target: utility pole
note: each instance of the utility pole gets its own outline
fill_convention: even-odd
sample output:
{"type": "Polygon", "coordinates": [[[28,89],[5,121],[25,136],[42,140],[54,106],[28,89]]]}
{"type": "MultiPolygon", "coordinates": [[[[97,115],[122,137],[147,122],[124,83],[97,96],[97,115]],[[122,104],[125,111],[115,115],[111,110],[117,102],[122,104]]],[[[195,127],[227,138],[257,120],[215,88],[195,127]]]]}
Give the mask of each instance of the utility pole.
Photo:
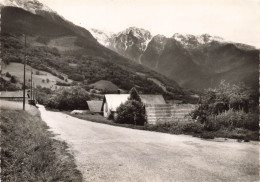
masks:
{"type": "Polygon", "coordinates": [[[23,110],[25,110],[25,88],[26,82],[25,84],[26,80],[26,77],[25,79],[26,75],[26,35],[24,34],[25,41],[24,52],[24,75],[23,90],[23,110]]]}
{"type": "Polygon", "coordinates": [[[32,90],[33,86],[32,88],[32,66],[31,69],[31,100],[33,100],[32,95],[33,95],[32,90]]]}

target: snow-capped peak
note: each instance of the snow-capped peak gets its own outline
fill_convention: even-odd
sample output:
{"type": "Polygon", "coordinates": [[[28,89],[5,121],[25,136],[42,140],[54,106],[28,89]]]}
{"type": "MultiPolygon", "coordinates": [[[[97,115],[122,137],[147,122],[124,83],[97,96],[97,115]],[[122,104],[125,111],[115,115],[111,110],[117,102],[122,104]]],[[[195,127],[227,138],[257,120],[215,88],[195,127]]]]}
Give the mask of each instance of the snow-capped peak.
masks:
{"type": "Polygon", "coordinates": [[[179,42],[183,45],[187,47],[193,47],[199,45],[207,44],[213,42],[211,41],[224,42],[224,39],[220,37],[215,36],[211,36],[207,34],[198,35],[198,36],[187,34],[181,35],[183,34],[175,33],[172,38],[179,42]]]}
{"type": "Polygon", "coordinates": [[[134,27],[130,27],[118,33],[117,35],[124,34],[129,34],[131,33],[136,37],[140,39],[151,39],[152,37],[151,33],[147,30],[140,28],[134,27]]]}
{"type": "Polygon", "coordinates": [[[108,47],[110,44],[110,39],[116,35],[114,33],[103,30],[93,29],[95,28],[91,28],[89,29],[88,29],[92,35],[96,38],[98,42],[106,47],[108,47]]]}
{"type": "Polygon", "coordinates": [[[0,2],[3,6],[11,6],[21,8],[34,14],[37,14],[37,11],[46,11],[56,13],[47,6],[43,4],[37,0],[2,0],[2,2],[0,2]]]}

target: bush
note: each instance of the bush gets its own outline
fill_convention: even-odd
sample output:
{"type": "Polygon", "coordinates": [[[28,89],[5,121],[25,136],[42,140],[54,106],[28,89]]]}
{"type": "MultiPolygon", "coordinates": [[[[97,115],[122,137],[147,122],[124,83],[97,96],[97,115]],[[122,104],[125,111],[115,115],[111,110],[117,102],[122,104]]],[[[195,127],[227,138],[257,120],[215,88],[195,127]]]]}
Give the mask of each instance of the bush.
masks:
{"type": "Polygon", "coordinates": [[[182,123],[184,124],[182,130],[184,132],[199,133],[201,133],[203,129],[203,125],[201,123],[197,122],[188,122],[186,123],[182,123]]]}
{"type": "Polygon", "coordinates": [[[117,112],[116,122],[120,123],[129,124],[139,125],[143,125],[146,123],[145,110],[145,109],[141,101],[141,99],[136,89],[133,87],[130,91],[130,97],[128,101],[124,104],[122,104],[118,107],[116,112],[117,112]]]}
{"type": "Polygon", "coordinates": [[[243,111],[242,110],[238,111],[232,109],[217,115],[213,115],[209,116],[206,123],[205,124],[205,129],[207,129],[211,131],[215,131],[220,129],[222,127],[227,128],[230,130],[237,128],[243,128],[253,130],[258,130],[259,121],[258,120],[258,116],[255,112],[255,114],[251,113],[246,113],[243,111]]]}
{"type": "Polygon", "coordinates": [[[14,76],[11,76],[11,81],[10,79],[11,83],[16,83],[17,82],[14,76]]]}
{"type": "Polygon", "coordinates": [[[143,106],[141,103],[141,102],[134,100],[128,100],[125,104],[121,104],[117,109],[117,115],[118,113],[116,120],[117,123],[131,124],[138,125],[144,125],[146,121],[145,116],[145,111],[143,106]]]}
{"type": "Polygon", "coordinates": [[[11,78],[11,74],[8,72],[6,72],[6,77],[7,77],[11,78]]]}
{"type": "Polygon", "coordinates": [[[90,99],[90,97],[88,93],[82,88],[78,87],[71,87],[73,88],[60,89],[60,90],[56,92],[56,94],[51,97],[48,101],[46,105],[48,107],[53,109],[66,110],[83,109],[87,109],[88,107],[87,103],[86,101],[90,99]]]}
{"type": "Polygon", "coordinates": [[[63,82],[57,81],[56,81],[56,85],[63,86],[70,86],[72,84],[63,82]]]}

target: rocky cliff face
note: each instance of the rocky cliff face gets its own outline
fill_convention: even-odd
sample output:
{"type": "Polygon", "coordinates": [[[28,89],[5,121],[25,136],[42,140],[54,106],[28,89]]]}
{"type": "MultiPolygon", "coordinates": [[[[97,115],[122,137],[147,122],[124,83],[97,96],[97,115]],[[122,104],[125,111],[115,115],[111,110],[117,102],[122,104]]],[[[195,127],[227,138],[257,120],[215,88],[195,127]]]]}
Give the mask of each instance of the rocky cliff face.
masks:
{"type": "Polygon", "coordinates": [[[176,34],[168,38],[162,35],[152,36],[149,31],[135,28],[129,28],[122,32],[107,37],[105,46],[115,51],[124,56],[140,63],[172,79],[177,81],[180,86],[188,88],[202,89],[205,88],[213,88],[218,85],[221,80],[225,80],[231,83],[243,82],[250,86],[256,86],[258,83],[258,72],[259,50],[258,50],[251,46],[232,42],[228,42],[219,37],[204,34],[199,36],[176,34]]]}
{"type": "Polygon", "coordinates": [[[142,29],[134,27],[130,27],[123,31],[116,34],[108,33],[96,30],[97,29],[92,29],[91,33],[92,33],[95,38],[103,45],[114,51],[115,51],[122,55],[135,61],[140,63],[140,58],[146,49],[152,37],[151,33],[149,31],[142,29]]]}

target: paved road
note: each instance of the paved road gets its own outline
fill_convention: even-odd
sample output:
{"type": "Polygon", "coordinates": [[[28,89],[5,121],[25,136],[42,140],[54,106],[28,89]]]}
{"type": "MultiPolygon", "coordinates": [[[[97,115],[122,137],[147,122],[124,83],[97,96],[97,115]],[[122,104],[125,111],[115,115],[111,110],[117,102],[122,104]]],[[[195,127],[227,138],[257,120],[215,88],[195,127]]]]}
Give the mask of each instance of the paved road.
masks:
{"type": "Polygon", "coordinates": [[[48,124],[53,132],[57,134],[59,139],[64,140],[68,143],[75,157],[77,165],[82,172],[86,181],[104,181],[108,182],[113,181],[131,181],[136,182],[140,181],[155,182],[165,182],[169,181],[178,182],[217,182],[221,181],[232,182],[252,182],[258,179],[258,143],[240,143],[229,140],[225,142],[215,141],[208,141],[188,136],[178,135],[172,135],[160,133],[130,129],[85,121],[60,113],[47,111],[40,105],[41,117],[48,124]]]}

